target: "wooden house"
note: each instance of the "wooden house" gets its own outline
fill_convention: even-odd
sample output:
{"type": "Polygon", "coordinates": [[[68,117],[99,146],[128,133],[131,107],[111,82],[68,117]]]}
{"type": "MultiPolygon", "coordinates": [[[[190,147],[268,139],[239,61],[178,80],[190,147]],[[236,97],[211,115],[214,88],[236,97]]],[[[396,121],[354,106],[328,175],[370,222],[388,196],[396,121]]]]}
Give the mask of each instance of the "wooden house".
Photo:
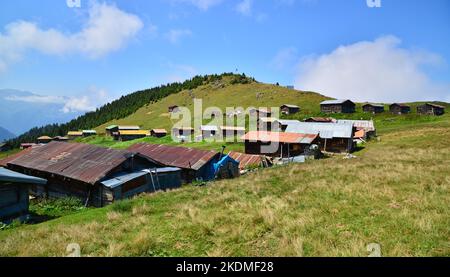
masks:
{"type": "Polygon", "coordinates": [[[354,113],[356,109],[356,107],[355,103],[350,100],[328,100],[320,103],[321,107],[321,112],[324,113],[354,113]]]}
{"type": "Polygon", "coordinates": [[[114,134],[114,139],[120,141],[128,141],[143,138],[150,136],[150,132],[146,130],[121,130],[117,132],[112,133],[114,134]]]}
{"type": "MultiPolygon", "coordinates": [[[[31,186],[31,192],[34,196],[56,198],[71,196],[78,198],[88,205],[101,206],[110,203],[112,196],[107,194],[102,182],[108,180],[113,179],[122,174],[135,173],[143,170],[163,167],[158,163],[136,153],[124,150],[119,150],[78,143],[53,142],[45,145],[25,150],[2,160],[0,164],[6,165],[9,170],[36,177],[46,179],[48,184],[44,187],[36,186],[31,186]]],[[[129,178],[127,182],[121,183],[120,188],[123,194],[129,195],[141,191],[150,191],[151,183],[139,177],[140,179],[129,178]]]]}
{"type": "Polygon", "coordinates": [[[286,115],[298,113],[300,111],[300,107],[296,105],[288,104],[282,104],[284,105],[280,106],[280,110],[282,114],[286,115]]]}
{"type": "Polygon", "coordinates": [[[220,129],[222,133],[223,138],[238,137],[238,138],[242,137],[245,133],[245,127],[231,126],[220,126],[220,129]]]}
{"type": "Polygon", "coordinates": [[[193,135],[194,133],[194,129],[191,127],[174,127],[172,130],[172,134],[177,137],[179,136],[183,136],[187,137],[193,135]]]}
{"type": "Polygon", "coordinates": [[[37,146],[37,144],[35,143],[21,143],[20,145],[20,149],[22,150],[31,148],[37,146]]]}
{"type": "Polygon", "coordinates": [[[253,108],[249,110],[249,114],[252,116],[256,116],[257,118],[266,117],[270,117],[272,116],[272,112],[270,108],[253,108]]]}
{"type": "Polygon", "coordinates": [[[443,106],[430,103],[428,103],[421,105],[417,106],[417,113],[423,115],[432,115],[439,116],[444,114],[445,112],[445,107],[443,106]]]}
{"type": "Polygon", "coordinates": [[[167,136],[168,133],[167,132],[165,129],[153,129],[150,131],[150,135],[153,137],[155,137],[159,138],[167,136]]]}
{"type": "Polygon", "coordinates": [[[318,136],[317,134],[305,134],[281,132],[259,131],[250,131],[242,138],[245,142],[245,153],[255,155],[264,155],[272,157],[279,157],[284,158],[289,157],[293,157],[301,155],[305,152],[306,148],[317,142],[318,136]]]}
{"type": "Polygon", "coordinates": [[[389,111],[393,114],[406,114],[410,113],[410,106],[409,106],[405,104],[394,103],[389,106],[389,111]]]}
{"type": "Polygon", "coordinates": [[[65,136],[55,136],[53,139],[53,141],[57,141],[66,142],[70,139],[69,138],[65,136]]]}
{"type": "Polygon", "coordinates": [[[47,181],[44,179],[26,175],[15,172],[4,168],[0,168],[0,221],[6,221],[27,215],[29,211],[29,190],[31,185],[40,186],[45,186],[47,181]]]}
{"type": "Polygon", "coordinates": [[[37,143],[42,144],[46,144],[52,141],[53,139],[51,137],[47,136],[41,136],[37,138],[37,143]]]}
{"type": "Polygon", "coordinates": [[[362,106],[363,112],[377,114],[375,113],[380,113],[384,112],[384,105],[380,104],[373,104],[369,103],[362,106]]]}
{"type": "Polygon", "coordinates": [[[83,137],[85,137],[92,136],[97,134],[98,133],[94,130],[84,130],[82,131],[83,137]]]}
{"type": "Polygon", "coordinates": [[[71,140],[78,138],[83,137],[83,132],[79,131],[70,131],[67,133],[67,137],[71,140]]]}

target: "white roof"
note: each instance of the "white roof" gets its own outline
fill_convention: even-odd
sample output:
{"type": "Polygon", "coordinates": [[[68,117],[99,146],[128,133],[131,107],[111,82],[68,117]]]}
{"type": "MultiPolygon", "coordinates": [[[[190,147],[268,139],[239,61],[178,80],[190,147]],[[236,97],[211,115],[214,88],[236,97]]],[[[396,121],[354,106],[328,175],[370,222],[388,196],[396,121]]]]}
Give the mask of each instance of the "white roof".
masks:
{"type": "Polygon", "coordinates": [[[351,124],[324,123],[308,122],[299,122],[297,123],[289,124],[287,127],[286,132],[295,133],[318,134],[322,138],[353,138],[353,125],[351,124]]]}
{"type": "Polygon", "coordinates": [[[207,125],[202,125],[200,128],[200,130],[205,131],[218,131],[218,127],[217,126],[207,125]]]}
{"type": "Polygon", "coordinates": [[[354,127],[359,128],[363,128],[368,131],[374,131],[375,129],[374,123],[373,120],[337,120],[337,123],[340,124],[353,124],[354,127]]]}
{"type": "Polygon", "coordinates": [[[347,101],[351,101],[352,100],[345,99],[342,99],[338,100],[327,100],[320,103],[321,105],[328,104],[342,104],[347,101]]]}
{"type": "Polygon", "coordinates": [[[286,120],[280,119],[276,121],[282,125],[286,125],[285,126],[292,124],[300,123],[300,121],[298,120],[286,120]]]}

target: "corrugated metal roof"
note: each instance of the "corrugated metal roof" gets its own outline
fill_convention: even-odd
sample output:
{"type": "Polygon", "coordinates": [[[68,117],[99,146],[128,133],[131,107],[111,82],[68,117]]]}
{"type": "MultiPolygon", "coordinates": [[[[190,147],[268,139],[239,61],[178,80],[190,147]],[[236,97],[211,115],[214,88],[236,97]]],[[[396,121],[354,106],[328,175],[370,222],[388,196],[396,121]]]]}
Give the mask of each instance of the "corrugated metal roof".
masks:
{"type": "Polygon", "coordinates": [[[103,178],[111,171],[135,154],[128,151],[100,147],[86,144],[58,142],[53,141],[46,145],[24,151],[17,158],[10,160],[7,164],[40,171],[65,177],[91,184],[94,184],[103,178]]]}
{"type": "Polygon", "coordinates": [[[280,125],[287,126],[290,124],[294,124],[301,121],[295,120],[286,120],[278,119],[277,121],[280,125]]]}
{"type": "Polygon", "coordinates": [[[317,134],[307,133],[299,133],[281,132],[259,131],[250,131],[242,137],[243,140],[252,141],[270,142],[291,143],[311,144],[317,137],[317,134]]]}
{"type": "Polygon", "coordinates": [[[263,122],[272,123],[278,120],[276,119],[278,118],[272,117],[261,117],[259,120],[263,122]]]}
{"type": "Polygon", "coordinates": [[[369,106],[376,107],[384,108],[384,105],[383,104],[379,104],[367,103],[368,104],[364,104],[363,107],[365,106],[369,106]]]}
{"type": "Polygon", "coordinates": [[[140,130],[140,127],[139,126],[135,126],[131,125],[133,126],[118,126],[118,128],[120,131],[127,130],[140,130]]]}
{"type": "Polygon", "coordinates": [[[322,105],[337,104],[342,104],[348,101],[352,102],[351,100],[345,99],[342,99],[338,100],[327,100],[320,103],[322,105]]]}
{"type": "Polygon", "coordinates": [[[394,103],[389,106],[393,106],[406,107],[411,107],[409,105],[405,104],[398,103],[394,103]]]}
{"type": "Polygon", "coordinates": [[[373,120],[337,120],[336,124],[351,124],[356,128],[362,128],[366,130],[367,131],[375,131],[375,126],[373,120]]]}
{"type": "Polygon", "coordinates": [[[286,106],[284,107],[293,108],[299,108],[299,106],[291,104],[284,104],[280,107],[286,106]]]}
{"type": "Polygon", "coordinates": [[[242,170],[249,167],[254,166],[260,166],[262,163],[266,158],[265,156],[260,155],[256,155],[246,154],[238,152],[232,152],[228,153],[228,155],[235,160],[239,162],[239,168],[242,170]]]}
{"type": "Polygon", "coordinates": [[[200,128],[201,131],[218,131],[218,127],[217,126],[207,125],[201,125],[200,128]]]}
{"type": "Polygon", "coordinates": [[[144,176],[149,173],[142,171],[136,171],[138,172],[126,173],[122,173],[117,175],[110,179],[102,181],[103,182],[100,183],[109,188],[114,188],[130,181],[139,177],[144,176]]]}
{"type": "Polygon", "coordinates": [[[287,125],[286,132],[294,133],[309,134],[319,134],[321,138],[353,138],[353,125],[351,124],[324,123],[308,122],[298,122],[298,123],[287,125]]]}
{"type": "Polygon", "coordinates": [[[179,147],[155,144],[139,143],[129,147],[128,150],[139,153],[152,159],[164,165],[188,169],[198,170],[204,165],[214,158],[220,154],[215,151],[209,151],[191,148],[179,147]]]}
{"type": "Polygon", "coordinates": [[[150,134],[150,132],[146,130],[121,130],[120,132],[119,130],[119,135],[131,135],[129,136],[136,135],[142,135],[149,136],[150,134]]]}
{"type": "Polygon", "coordinates": [[[47,180],[40,178],[35,177],[19,173],[3,168],[0,167],[0,181],[5,182],[21,183],[36,184],[46,184],[47,180]]]}
{"type": "Polygon", "coordinates": [[[329,117],[310,117],[303,120],[306,122],[310,121],[317,122],[335,122],[336,120],[336,119],[329,117]]]}
{"type": "Polygon", "coordinates": [[[443,106],[431,103],[426,103],[426,105],[427,105],[438,108],[445,109],[445,107],[443,106]]]}
{"type": "Polygon", "coordinates": [[[220,129],[226,131],[245,131],[245,127],[231,126],[221,126],[220,129]]]}

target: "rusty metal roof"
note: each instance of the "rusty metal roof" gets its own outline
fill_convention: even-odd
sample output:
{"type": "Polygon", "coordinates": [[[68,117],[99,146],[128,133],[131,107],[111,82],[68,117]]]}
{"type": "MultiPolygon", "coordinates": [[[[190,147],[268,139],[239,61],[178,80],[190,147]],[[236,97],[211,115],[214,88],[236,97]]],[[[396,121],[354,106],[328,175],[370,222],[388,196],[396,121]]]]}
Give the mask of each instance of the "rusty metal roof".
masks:
{"type": "Polygon", "coordinates": [[[20,155],[13,159],[9,159],[7,166],[11,165],[57,175],[88,183],[93,185],[104,177],[110,172],[128,159],[132,157],[133,153],[123,150],[118,150],[91,145],[76,143],[57,142],[53,141],[46,145],[20,152],[20,155]]]}
{"type": "Polygon", "coordinates": [[[262,155],[256,155],[246,154],[238,152],[233,152],[233,151],[228,153],[229,156],[235,160],[239,162],[239,168],[242,170],[248,167],[255,166],[260,166],[267,157],[266,157],[262,155]]]}
{"type": "Polygon", "coordinates": [[[179,147],[155,144],[139,143],[129,147],[128,150],[134,152],[140,153],[140,154],[149,158],[166,166],[170,166],[182,168],[187,169],[199,170],[200,168],[211,160],[219,155],[219,153],[215,151],[209,151],[191,148],[179,147]]]}
{"type": "Polygon", "coordinates": [[[318,136],[318,134],[291,133],[287,132],[281,132],[259,131],[250,131],[242,137],[243,140],[252,141],[270,142],[291,143],[311,144],[318,136]]]}

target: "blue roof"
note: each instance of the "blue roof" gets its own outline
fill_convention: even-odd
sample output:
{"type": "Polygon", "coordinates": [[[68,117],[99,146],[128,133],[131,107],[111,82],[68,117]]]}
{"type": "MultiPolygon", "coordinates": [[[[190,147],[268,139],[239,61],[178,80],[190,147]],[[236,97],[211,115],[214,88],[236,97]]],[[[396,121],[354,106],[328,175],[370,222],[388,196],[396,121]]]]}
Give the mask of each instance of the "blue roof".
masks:
{"type": "Polygon", "coordinates": [[[9,170],[4,168],[0,168],[0,182],[8,182],[19,183],[40,184],[46,184],[47,180],[23,174],[9,170]]]}

